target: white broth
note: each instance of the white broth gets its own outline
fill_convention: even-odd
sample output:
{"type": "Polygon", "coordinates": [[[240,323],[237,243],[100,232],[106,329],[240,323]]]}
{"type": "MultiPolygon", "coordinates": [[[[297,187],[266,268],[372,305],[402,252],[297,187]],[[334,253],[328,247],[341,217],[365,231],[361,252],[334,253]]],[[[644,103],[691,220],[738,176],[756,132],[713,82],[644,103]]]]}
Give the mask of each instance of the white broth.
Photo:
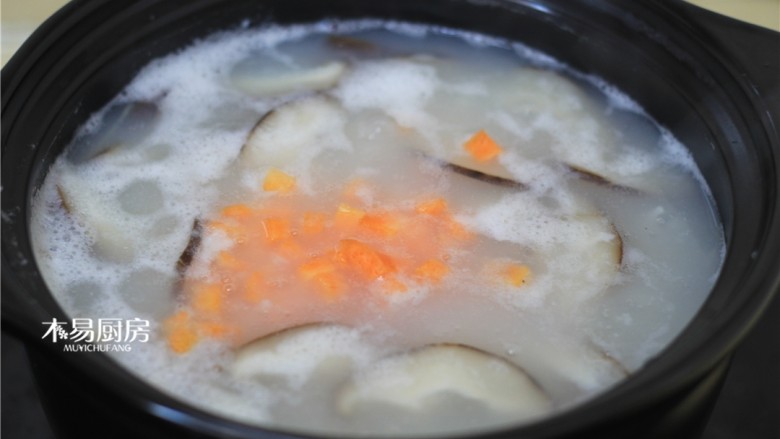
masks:
{"type": "Polygon", "coordinates": [[[143,380],[195,406],[249,424],[306,432],[349,436],[439,434],[476,431],[538,420],[574,406],[613,386],[662,350],[689,322],[710,291],[722,262],[725,242],[709,192],[686,149],[629,98],[597,78],[587,77],[522,45],[444,29],[380,22],[323,23],[308,26],[239,30],[213,35],[175,54],[153,61],[108,105],[89,120],[50,171],[33,204],[32,229],[36,256],[51,292],[71,317],[145,319],[151,322],[151,339],[110,355],[143,380]]]}

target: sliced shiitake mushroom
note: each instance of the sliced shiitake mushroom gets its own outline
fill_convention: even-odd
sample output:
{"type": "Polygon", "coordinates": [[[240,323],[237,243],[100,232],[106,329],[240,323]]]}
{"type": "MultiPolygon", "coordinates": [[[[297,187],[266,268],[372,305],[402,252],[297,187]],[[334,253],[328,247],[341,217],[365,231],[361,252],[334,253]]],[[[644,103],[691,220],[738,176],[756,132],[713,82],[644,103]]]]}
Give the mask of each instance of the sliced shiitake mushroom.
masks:
{"type": "Polygon", "coordinates": [[[103,116],[99,126],[96,130],[77,137],[66,153],[66,158],[73,164],[83,163],[119,148],[140,144],[151,132],[159,119],[160,113],[157,105],[151,102],[138,101],[111,105],[103,116]]]}
{"type": "Polygon", "coordinates": [[[318,95],[290,102],[275,109],[263,116],[251,131],[241,151],[240,162],[249,167],[274,166],[285,166],[310,153],[312,145],[316,145],[332,135],[334,130],[342,126],[345,119],[344,111],[334,100],[318,95]]]}
{"type": "MultiPolygon", "coordinates": [[[[528,189],[528,185],[518,180],[505,171],[497,170],[493,170],[489,171],[484,169],[480,170],[475,168],[471,165],[435,158],[423,152],[418,153],[427,160],[434,162],[444,169],[451,171],[457,174],[490,184],[517,190],[524,190],[528,189]]],[[[564,165],[568,171],[569,171],[581,180],[628,193],[642,193],[638,189],[615,182],[597,173],[584,168],[571,165],[564,165]]]]}
{"type": "Polygon", "coordinates": [[[184,277],[187,270],[191,264],[200,247],[202,240],[203,226],[201,220],[198,218],[194,218],[188,241],[185,247],[176,263],[176,271],[180,278],[184,277]]]}
{"type": "Polygon", "coordinates": [[[560,303],[568,303],[573,306],[606,291],[616,280],[621,269],[623,253],[623,241],[614,224],[600,212],[595,211],[577,214],[567,218],[579,232],[572,233],[562,246],[553,246],[549,249],[550,254],[540,255],[544,258],[555,258],[558,252],[565,251],[567,256],[579,260],[577,264],[569,265],[566,270],[567,277],[571,282],[563,288],[560,294],[571,299],[560,303]]]}
{"type": "Polygon", "coordinates": [[[623,266],[624,251],[624,242],[621,234],[617,228],[614,223],[610,222],[610,226],[615,237],[615,241],[612,247],[613,249],[612,253],[619,269],[623,266]]]}
{"type": "Polygon", "coordinates": [[[325,323],[312,323],[285,329],[272,333],[242,346],[237,351],[231,366],[231,372],[235,377],[271,381],[290,372],[290,363],[299,369],[305,368],[304,363],[309,362],[309,373],[324,372],[346,376],[350,371],[352,363],[348,355],[337,348],[333,348],[330,343],[339,338],[357,343],[351,328],[342,325],[325,323]],[[319,341],[312,344],[312,340],[319,341]]]}
{"type": "Polygon", "coordinates": [[[113,209],[103,201],[90,184],[84,183],[81,178],[70,172],[66,172],[61,176],[61,180],[57,187],[57,191],[62,205],[66,212],[73,216],[93,237],[92,249],[97,255],[110,261],[119,262],[125,262],[132,259],[135,251],[133,242],[119,224],[118,209],[113,209]]]}
{"type": "Polygon", "coordinates": [[[604,215],[600,212],[594,212],[575,216],[574,219],[580,222],[586,230],[586,234],[588,238],[595,238],[602,237],[599,239],[591,239],[589,246],[593,248],[588,269],[592,272],[597,272],[604,271],[606,277],[613,278],[622,265],[623,253],[623,240],[615,225],[604,215]]]}
{"type": "Polygon", "coordinates": [[[493,175],[480,171],[456,164],[442,161],[441,166],[458,174],[468,177],[491,184],[499,186],[521,190],[527,189],[527,185],[521,182],[509,178],[493,175]]]}
{"type": "Polygon", "coordinates": [[[489,408],[501,412],[508,412],[519,418],[531,418],[543,415],[551,410],[552,402],[543,389],[520,367],[504,359],[471,347],[452,344],[436,344],[380,360],[342,388],[337,400],[339,410],[346,415],[352,413],[360,406],[367,403],[382,403],[394,405],[418,413],[427,410],[438,398],[453,394],[482,403],[489,408]]]}
{"type": "Polygon", "coordinates": [[[623,364],[620,360],[613,355],[608,352],[608,351],[591,340],[586,343],[589,348],[596,352],[606,361],[617,371],[624,377],[627,377],[631,373],[627,366],[623,364]]]}
{"type": "Polygon", "coordinates": [[[426,160],[436,164],[442,168],[463,176],[497,186],[520,190],[525,190],[529,187],[524,183],[518,181],[512,177],[506,172],[498,172],[495,174],[485,170],[479,170],[464,164],[460,164],[445,160],[436,158],[422,151],[416,151],[420,156],[426,160]]]}
{"type": "Polygon", "coordinates": [[[230,76],[231,85],[238,90],[250,96],[263,97],[277,96],[297,92],[319,91],[331,88],[336,85],[346,70],[346,65],[338,61],[332,61],[314,67],[300,70],[289,70],[269,72],[233,72],[230,76]]]}
{"type": "Polygon", "coordinates": [[[641,190],[615,182],[606,177],[595,172],[579,166],[568,164],[564,167],[581,180],[624,192],[637,194],[642,192],[640,191],[641,190]]]}
{"type": "Polygon", "coordinates": [[[328,45],[334,48],[360,54],[365,54],[375,52],[378,50],[378,46],[372,42],[351,36],[343,35],[329,35],[326,41],[328,45]]]}

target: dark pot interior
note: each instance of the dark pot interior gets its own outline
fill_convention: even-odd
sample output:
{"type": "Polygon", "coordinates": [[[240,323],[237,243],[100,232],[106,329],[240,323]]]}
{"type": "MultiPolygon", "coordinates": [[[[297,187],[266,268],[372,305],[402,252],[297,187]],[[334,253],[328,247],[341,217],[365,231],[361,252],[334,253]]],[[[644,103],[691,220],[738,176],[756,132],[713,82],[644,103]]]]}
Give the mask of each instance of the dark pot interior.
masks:
{"type": "Polygon", "coordinates": [[[98,428],[109,428],[111,437],[217,436],[222,437],[289,437],[235,424],[185,406],[138,381],[102,354],[64,354],[41,340],[43,321],[67,318],[45,287],[31,252],[27,222],[30,201],[52,163],[85,119],[117,94],[144,64],[214,31],[236,27],[245,19],[254,25],[319,21],[324,18],[383,18],[460,28],[519,41],[552,55],[583,73],[598,75],[630,95],[689,147],[713,192],[724,227],[728,251],[722,273],[709,299],[681,336],[659,356],[620,385],[588,403],[553,418],[512,431],[496,432],[496,437],[565,437],[591,432],[606,437],[692,437],[724,372],[723,362],[753,324],[778,288],[780,265],[780,221],[778,217],[780,89],[778,34],[739,24],[680,2],[556,1],[552,0],[482,1],[449,0],[374,2],[351,0],[187,1],[105,1],[74,1],[42,26],[5,68],[2,75],[2,182],[3,328],[26,340],[41,368],[38,372],[42,392],[53,400],[80,393],[89,404],[108,413],[105,424],[73,421],[79,414],[73,407],[57,407],[50,411],[59,430],[78,438],[98,428]]]}

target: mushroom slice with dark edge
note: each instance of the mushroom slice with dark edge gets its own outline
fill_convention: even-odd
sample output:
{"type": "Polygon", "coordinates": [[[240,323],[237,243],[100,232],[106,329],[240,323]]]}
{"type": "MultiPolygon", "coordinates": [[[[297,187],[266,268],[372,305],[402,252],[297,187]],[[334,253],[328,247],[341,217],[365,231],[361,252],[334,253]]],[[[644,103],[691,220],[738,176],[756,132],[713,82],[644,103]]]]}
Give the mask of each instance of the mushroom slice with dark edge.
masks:
{"type": "Polygon", "coordinates": [[[622,236],[617,228],[614,223],[610,222],[611,229],[615,236],[615,242],[612,248],[614,249],[612,253],[618,267],[622,267],[624,255],[624,242],[622,236]]]}
{"type": "Polygon", "coordinates": [[[573,220],[580,221],[584,229],[588,231],[588,237],[592,237],[602,235],[603,239],[591,241],[592,253],[591,263],[588,265],[590,270],[600,271],[597,267],[601,266],[606,276],[613,277],[622,266],[623,254],[623,240],[616,226],[602,212],[594,211],[573,216],[573,220]]]}
{"type": "MultiPolygon", "coordinates": [[[[528,187],[525,183],[518,181],[507,172],[482,170],[476,169],[467,165],[436,158],[431,156],[419,150],[420,155],[426,159],[435,163],[442,168],[461,175],[490,184],[503,187],[520,190],[526,190],[528,187]]],[[[587,169],[573,165],[565,164],[566,169],[581,180],[628,193],[642,193],[639,189],[614,182],[603,176],[587,169]]]]}
{"type": "Polygon", "coordinates": [[[374,53],[378,51],[378,46],[372,42],[362,39],[345,35],[329,35],[326,41],[329,46],[341,50],[364,55],[374,53]]]}
{"type": "Polygon", "coordinates": [[[99,156],[120,148],[138,145],[151,133],[159,119],[160,113],[156,103],[140,101],[112,105],[104,114],[99,126],[96,130],[78,136],[66,154],[66,158],[73,164],[78,164],[86,162],[99,156]]]}
{"type": "Polygon", "coordinates": [[[524,370],[502,358],[467,346],[451,344],[438,344],[424,347],[380,360],[343,387],[337,398],[338,409],[347,416],[366,403],[381,403],[390,404],[417,413],[424,412],[436,403],[437,398],[453,394],[482,403],[487,407],[498,412],[509,413],[518,418],[534,418],[548,413],[553,405],[548,395],[524,370]]]}
{"type": "Polygon", "coordinates": [[[332,61],[314,67],[298,70],[290,70],[265,72],[251,71],[235,71],[230,74],[230,81],[233,87],[245,94],[257,97],[265,97],[276,96],[296,92],[302,92],[319,91],[331,88],[336,85],[346,70],[346,65],[338,61],[332,61]]]}
{"type": "Polygon", "coordinates": [[[440,167],[460,175],[480,181],[497,186],[520,190],[527,190],[527,185],[515,179],[505,172],[500,175],[495,175],[483,170],[478,170],[464,165],[433,157],[421,151],[417,151],[424,159],[436,164],[440,167]]]}
{"type": "Polygon", "coordinates": [[[351,369],[352,363],[349,356],[339,345],[348,347],[352,344],[360,343],[359,337],[355,331],[347,326],[327,323],[311,323],[284,329],[262,337],[244,345],[238,349],[230,369],[233,376],[240,378],[249,378],[268,381],[278,378],[289,370],[289,364],[294,363],[299,370],[304,362],[311,362],[311,373],[324,373],[335,374],[346,377],[351,369]],[[341,340],[342,344],[335,340],[341,340]]]}
{"type": "Polygon", "coordinates": [[[254,168],[265,166],[283,166],[293,163],[307,152],[312,147],[331,137],[334,131],[340,129],[345,122],[344,110],[333,100],[321,95],[316,95],[287,103],[271,111],[262,117],[251,131],[241,151],[239,159],[242,164],[254,168]]]}
{"type": "Polygon", "coordinates": [[[588,340],[586,344],[589,348],[596,352],[606,361],[617,371],[624,377],[627,377],[631,373],[626,365],[613,355],[604,348],[600,346],[592,340],[588,340]]]}
{"type": "Polygon", "coordinates": [[[572,173],[581,180],[628,193],[638,194],[642,192],[641,190],[615,182],[595,172],[579,166],[569,164],[565,164],[566,169],[572,173]]]}
{"type": "Polygon", "coordinates": [[[580,232],[572,234],[563,247],[551,246],[548,254],[543,254],[542,257],[548,260],[554,260],[562,250],[581,262],[567,268],[567,278],[576,280],[580,288],[564,288],[559,293],[570,300],[559,302],[575,308],[583,301],[602,295],[610,286],[614,285],[622,267],[623,249],[623,241],[616,227],[605,215],[598,211],[584,212],[570,216],[565,220],[572,222],[572,227],[580,232]]]}
{"type": "Polygon", "coordinates": [[[200,247],[202,239],[203,226],[200,218],[194,219],[188,242],[176,263],[176,271],[180,278],[183,278],[187,271],[200,247]]]}

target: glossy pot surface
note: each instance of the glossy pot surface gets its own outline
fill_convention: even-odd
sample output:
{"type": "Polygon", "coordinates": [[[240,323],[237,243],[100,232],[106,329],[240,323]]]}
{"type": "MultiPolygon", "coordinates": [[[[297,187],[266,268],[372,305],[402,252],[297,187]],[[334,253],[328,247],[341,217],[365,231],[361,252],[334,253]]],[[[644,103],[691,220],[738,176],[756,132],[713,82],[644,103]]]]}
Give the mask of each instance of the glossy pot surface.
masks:
{"type": "Polygon", "coordinates": [[[398,0],[391,2],[348,0],[245,0],[139,1],[74,1],[44,24],[5,67],[2,74],[2,237],[3,327],[28,342],[43,396],[51,401],[49,413],[58,431],[73,438],[101,434],[111,437],[297,437],[290,433],[266,431],[231,422],[182,404],[143,383],[101,353],[65,354],[56,346],[42,342],[42,322],[68,318],[49,293],[38,270],[30,246],[28,220],[30,200],[55,159],[89,115],[113,98],[145,64],[215,31],[250,25],[305,23],[328,19],[388,19],[458,28],[514,40],[552,55],[582,73],[597,75],[626,92],[690,149],[715,197],[727,241],[727,257],[715,289],[693,321],[673,343],[629,379],[584,405],[531,425],[486,434],[480,437],[578,437],[588,433],[606,437],[691,437],[696,434],[724,372],[725,361],[777,291],[780,280],[780,213],[778,209],[780,170],[780,35],[718,16],[681,2],[529,0],[398,0]],[[84,409],[66,403],[75,396],[101,415],[87,419],[84,409]]]}

